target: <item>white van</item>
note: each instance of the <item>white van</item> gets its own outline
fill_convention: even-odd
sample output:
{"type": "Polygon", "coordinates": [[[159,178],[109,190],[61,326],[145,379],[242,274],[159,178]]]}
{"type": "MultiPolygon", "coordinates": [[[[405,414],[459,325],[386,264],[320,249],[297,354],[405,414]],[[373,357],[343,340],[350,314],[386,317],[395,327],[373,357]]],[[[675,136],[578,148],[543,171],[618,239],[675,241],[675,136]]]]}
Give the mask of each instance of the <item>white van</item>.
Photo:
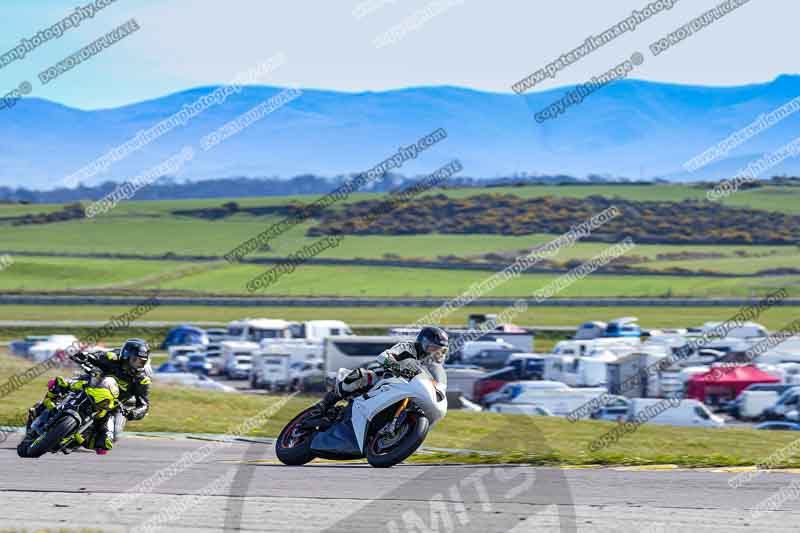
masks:
{"type": "Polygon", "coordinates": [[[563,383],[554,381],[546,381],[536,380],[534,381],[521,381],[511,382],[504,385],[496,391],[488,394],[483,398],[483,403],[490,406],[496,403],[508,403],[513,401],[525,392],[536,391],[570,390],[570,387],[563,383]]]}
{"type": "Polygon", "coordinates": [[[633,398],[631,402],[631,410],[629,414],[629,420],[634,421],[639,414],[649,417],[648,408],[655,409],[657,414],[647,419],[647,423],[681,426],[716,428],[722,427],[726,424],[722,418],[710,412],[708,408],[700,401],[691,399],[682,399],[676,407],[663,403],[668,400],[652,398],[633,398]]]}
{"type": "Polygon", "coordinates": [[[338,337],[329,337],[324,340],[323,357],[325,361],[325,371],[329,377],[335,377],[340,367],[349,369],[366,366],[375,362],[376,357],[385,350],[405,339],[394,336],[340,336],[338,337]]]}
{"type": "Polygon", "coordinates": [[[735,405],[737,418],[744,420],[757,420],[763,417],[766,410],[774,405],[778,399],[778,395],[777,391],[753,391],[745,390],[738,395],[735,401],[735,405]]]}

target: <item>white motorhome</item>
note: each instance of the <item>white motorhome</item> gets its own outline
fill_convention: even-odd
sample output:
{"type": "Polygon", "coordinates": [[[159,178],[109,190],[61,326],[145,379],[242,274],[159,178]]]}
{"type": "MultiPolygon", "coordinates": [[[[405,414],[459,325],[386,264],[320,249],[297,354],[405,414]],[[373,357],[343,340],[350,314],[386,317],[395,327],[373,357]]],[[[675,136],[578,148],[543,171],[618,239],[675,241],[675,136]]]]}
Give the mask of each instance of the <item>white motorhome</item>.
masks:
{"type": "Polygon", "coordinates": [[[251,383],[254,388],[279,388],[288,385],[291,381],[290,370],[294,365],[322,359],[322,345],[302,339],[263,340],[253,355],[253,367],[251,375],[251,383]]]}
{"type": "Polygon", "coordinates": [[[222,373],[232,379],[248,379],[252,365],[253,358],[259,350],[259,345],[253,342],[235,341],[226,341],[222,343],[222,373]]]}
{"type": "Polygon", "coordinates": [[[309,342],[322,343],[326,337],[333,336],[352,336],[353,333],[349,325],[342,321],[336,320],[312,320],[300,323],[292,323],[290,327],[293,338],[300,339],[304,339],[309,342]]]}
{"type": "Polygon", "coordinates": [[[725,422],[722,418],[710,412],[708,408],[701,402],[697,400],[683,399],[674,407],[670,404],[665,403],[664,399],[646,398],[634,398],[631,402],[631,409],[629,415],[629,421],[637,421],[640,415],[647,423],[683,426],[714,428],[724,427],[725,422]]]}
{"type": "Polygon", "coordinates": [[[294,324],[284,320],[274,319],[247,319],[232,321],[228,326],[228,331],[227,340],[223,342],[238,341],[258,343],[265,339],[288,339],[293,337],[291,327],[294,324]]]}
{"type": "Polygon", "coordinates": [[[403,339],[395,336],[340,336],[338,337],[327,337],[324,342],[323,355],[325,362],[325,370],[329,377],[335,377],[340,368],[350,368],[363,367],[375,362],[376,357],[385,350],[393,346],[403,339]]]}
{"type": "Polygon", "coordinates": [[[588,387],[607,386],[608,380],[608,364],[617,361],[618,357],[608,350],[594,353],[590,356],[574,356],[553,354],[544,356],[544,368],[543,379],[562,382],[574,387],[588,387]]]}
{"type": "Polygon", "coordinates": [[[253,359],[259,350],[261,341],[287,340],[292,338],[291,323],[287,321],[278,319],[247,319],[229,322],[227,339],[220,343],[222,354],[222,373],[232,379],[248,379],[252,367],[253,359]]]}
{"type": "Polygon", "coordinates": [[[269,390],[280,390],[288,388],[290,381],[290,371],[291,359],[289,354],[285,353],[269,353],[261,350],[254,358],[252,369],[250,375],[251,388],[261,388],[269,390]]]}
{"type": "Polygon", "coordinates": [[[551,354],[570,356],[576,357],[581,356],[590,356],[609,351],[617,355],[624,355],[630,353],[638,347],[641,343],[639,339],[634,337],[614,337],[612,338],[600,338],[577,340],[567,340],[557,342],[552,351],[551,354]]]}

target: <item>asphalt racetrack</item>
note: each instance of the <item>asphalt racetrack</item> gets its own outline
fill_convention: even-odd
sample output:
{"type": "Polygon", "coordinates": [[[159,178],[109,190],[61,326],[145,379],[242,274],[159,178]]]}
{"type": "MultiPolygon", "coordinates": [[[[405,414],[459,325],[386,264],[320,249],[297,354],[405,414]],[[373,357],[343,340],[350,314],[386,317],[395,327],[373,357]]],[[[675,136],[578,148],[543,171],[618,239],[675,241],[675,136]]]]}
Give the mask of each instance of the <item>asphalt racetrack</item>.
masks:
{"type": "Polygon", "coordinates": [[[0,529],[43,530],[98,528],[107,531],[217,532],[222,531],[315,532],[540,532],[637,531],[655,533],[757,531],[785,532],[800,530],[800,504],[794,491],[775,511],[752,515],[758,503],[800,479],[794,472],[763,473],[736,489],[727,483],[737,472],[725,470],[535,468],[519,466],[400,465],[391,469],[375,469],[364,463],[316,463],[303,467],[287,467],[277,463],[270,443],[236,442],[228,444],[194,439],[126,436],[107,457],[86,452],[24,460],[16,456],[17,434],[0,446],[0,529]],[[162,469],[167,473],[149,490],[130,493],[138,484],[162,469]],[[182,456],[191,458],[180,467],[169,470],[182,456]]]}

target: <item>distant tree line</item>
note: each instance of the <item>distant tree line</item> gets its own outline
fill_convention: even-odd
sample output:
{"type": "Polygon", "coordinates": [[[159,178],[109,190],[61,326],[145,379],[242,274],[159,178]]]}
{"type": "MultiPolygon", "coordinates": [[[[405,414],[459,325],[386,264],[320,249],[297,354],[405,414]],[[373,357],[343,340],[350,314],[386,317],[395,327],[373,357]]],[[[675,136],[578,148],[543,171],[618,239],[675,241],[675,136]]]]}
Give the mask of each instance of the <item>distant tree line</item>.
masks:
{"type": "MultiPolygon", "coordinates": [[[[352,176],[323,177],[306,173],[289,179],[271,178],[234,177],[191,182],[180,182],[168,177],[164,177],[136,193],[135,200],[164,200],[314,195],[331,192],[352,176]]],[[[655,181],[633,181],[622,178],[611,178],[600,176],[591,176],[581,179],[565,175],[541,176],[530,176],[526,174],[490,178],[461,177],[455,176],[448,180],[447,188],[481,187],[519,187],[533,185],[591,185],[595,184],[620,185],[638,184],[643,185],[654,185],[655,181]]],[[[66,203],[82,201],[96,201],[106,196],[120,185],[116,182],[109,181],[95,186],[81,185],[75,188],[61,188],[45,191],[22,188],[0,187],[0,203],[66,203]]],[[[385,192],[405,187],[416,181],[420,177],[406,177],[394,174],[387,174],[369,185],[361,192],[385,192]]]]}

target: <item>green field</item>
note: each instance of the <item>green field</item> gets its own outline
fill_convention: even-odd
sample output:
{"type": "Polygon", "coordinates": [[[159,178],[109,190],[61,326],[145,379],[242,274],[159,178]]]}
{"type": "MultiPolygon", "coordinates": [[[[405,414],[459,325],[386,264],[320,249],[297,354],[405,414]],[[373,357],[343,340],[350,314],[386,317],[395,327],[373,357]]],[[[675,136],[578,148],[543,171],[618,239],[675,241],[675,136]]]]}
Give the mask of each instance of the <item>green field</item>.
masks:
{"type": "MultiPolygon", "coordinates": [[[[457,296],[472,284],[482,282],[489,274],[485,272],[448,270],[398,268],[302,266],[290,275],[283,276],[273,285],[255,294],[291,296],[436,297],[457,296]]],[[[578,281],[558,293],[557,297],[650,297],[689,296],[696,297],[747,296],[764,293],[779,287],[786,287],[791,294],[797,294],[798,276],[771,278],[725,278],[638,276],[619,276],[595,274],[578,281]]],[[[263,273],[268,268],[257,266],[230,266],[222,267],[158,284],[146,284],[141,287],[218,294],[247,294],[245,287],[250,279],[263,273]]],[[[508,297],[528,296],[557,279],[557,274],[529,274],[510,281],[494,289],[489,296],[508,297]]]]}
{"type": "MultiPolygon", "coordinates": [[[[163,321],[184,323],[215,322],[223,324],[246,317],[279,318],[296,321],[319,319],[340,319],[352,325],[397,325],[410,324],[429,313],[434,308],[401,307],[242,307],[160,306],[142,317],[142,321],[163,321]]],[[[587,320],[608,320],[625,316],[637,316],[644,328],[658,328],[699,326],[708,321],[723,321],[734,316],[740,309],[731,307],[582,307],[530,307],[527,312],[518,316],[515,323],[528,326],[557,326],[576,327],[587,320]]],[[[53,321],[83,320],[94,321],[106,321],[131,309],[123,306],[0,305],[0,320],[53,321]]],[[[796,319],[800,313],[800,308],[787,306],[768,309],[757,320],[770,329],[778,329],[796,319]]],[[[500,313],[504,308],[485,306],[471,306],[454,311],[443,320],[443,324],[451,326],[466,326],[469,313],[500,313]]],[[[0,327],[0,338],[7,340],[19,337],[18,331],[6,335],[0,327]]],[[[44,330],[51,333],[69,332],[62,328],[51,328],[44,330]]]]}
{"type": "MultiPolygon", "coordinates": [[[[98,253],[140,254],[161,256],[165,254],[221,256],[239,244],[263,231],[275,218],[256,219],[242,215],[216,222],[165,216],[157,218],[123,217],[35,226],[18,227],[0,237],[0,250],[35,252],[98,253]]],[[[410,236],[347,236],[337,247],[325,251],[320,258],[351,259],[355,258],[376,259],[384,258],[389,254],[405,259],[433,260],[450,256],[479,260],[487,253],[501,253],[509,256],[508,263],[533,248],[553,240],[556,236],[540,234],[524,236],[431,234],[410,236]]],[[[770,268],[796,268],[800,262],[800,248],[792,246],[678,245],[643,245],[636,246],[629,254],[650,259],[638,266],[656,270],[678,266],[692,270],[708,269],[720,272],[744,274],[770,268]],[[723,258],[673,261],[656,259],[657,254],[724,254],[723,258]],[[747,253],[748,257],[738,257],[737,253],[747,253]]],[[[304,235],[310,224],[306,223],[295,228],[271,242],[271,250],[255,253],[253,257],[285,257],[318,240],[304,235]]],[[[561,263],[573,259],[587,259],[606,249],[608,245],[603,243],[580,242],[561,250],[551,259],[561,263]]]]}
{"type": "MultiPolygon", "coordinates": [[[[613,428],[615,423],[590,421],[571,423],[562,418],[474,413],[452,411],[432,431],[425,444],[435,447],[495,451],[497,456],[467,456],[455,454],[418,455],[417,460],[586,465],[632,465],[669,463],[693,467],[706,466],[753,465],[762,462],[767,455],[793,442],[794,438],[785,432],[770,432],[742,429],[706,430],[650,425],[645,425],[606,449],[590,453],[587,445],[613,428]]],[[[127,431],[211,433],[228,433],[239,424],[275,405],[280,397],[202,392],[171,386],[156,386],[152,390],[151,412],[144,420],[128,424],[127,431]]],[[[16,425],[21,414],[42,397],[48,376],[41,376],[4,399],[0,406],[0,425],[16,425]]],[[[317,400],[310,398],[295,397],[277,410],[265,425],[252,432],[254,436],[275,436],[293,415],[317,400]]],[[[26,361],[0,355],[0,382],[26,368],[26,361]]],[[[788,456],[780,466],[800,466],[800,459],[788,456]]],[[[112,453],[125,453],[125,440],[112,453]]]]}
{"type": "MultiPolygon", "coordinates": [[[[278,218],[239,214],[216,222],[171,214],[172,210],[217,207],[229,200],[142,201],[123,202],[110,212],[93,219],[37,225],[14,226],[0,235],[0,251],[143,254],[161,256],[165,254],[219,256],[263,231],[278,218]]],[[[203,294],[245,294],[245,282],[265,269],[254,266],[233,266],[219,262],[193,264],[174,261],[138,261],[95,259],[72,259],[16,256],[14,265],[0,273],[0,291],[137,291],[160,288],[170,291],[203,294]]],[[[332,295],[388,297],[409,296],[455,296],[490,273],[393,268],[301,266],[262,294],[287,296],[332,295]]],[[[525,236],[432,234],[405,236],[347,236],[337,248],[327,250],[319,257],[344,259],[393,257],[411,260],[436,260],[443,257],[456,257],[474,261],[486,260],[486,254],[500,254],[505,259],[489,258],[495,262],[508,263],[527,250],[552,240],[556,236],[539,234],[525,236]]],[[[639,245],[628,253],[638,267],[657,271],[672,268],[745,275],[768,269],[799,268],[800,246],[758,246],[639,245]]],[[[781,285],[794,290],[800,276],[725,279],[594,275],[567,288],[560,297],[651,296],[751,296],[781,285]]],[[[633,200],[675,201],[704,198],[704,191],[684,185],[632,186],[543,186],[446,190],[449,196],[466,196],[487,193],[509,193],[524,197],[602,195],[633,200]]],[[[769,187],[737,193],[725,201],[731,204],[800,214],[797,187],[769,187]]],[[[312,221],[296,226],[270,243],[270,249],[256,252],[254,256],[287,256],[318,239],[304,236],[312,221]]],[[[555,275],[531,274],[503,285],[489,296],[524,296],[554,280],[555,275]]],[[[562,250],[551,260],[558,262],[587,259],[608,248],[605,243],[581,242],[562,250]]],[[[313,202],[313,196],[235,199],[242,207],[281,205],[289,201],[313,202]]],[[[54,205],[1,205],[0,216],[50,212],[61,208],[54,205]]],[[[381,194],[354,194],[348,201],[374,199],[381,194]]]]}
{"type": "Polygon", "coordinates": [[[77,259],[69,258],[17,257],[11,266],[0,273],[0,290],[78,290],[91,288],[98,289],[114,287],[121,288],[141,282],[147,283],[168,273],[183,272],[188,268],[197,268],[190,263],[182,263],[163,261],[118,261],[77,259]]]}
{"type": "MultiPolygon", "coordinates": [[[[387,267],[302,265],[290,274],[283,275],[272,285],[255,293],[248,293],[247,282],[269,270],[269,265],[230,265],[224,261],[201,263],[166,261],[150,261],[25,257],[18,257],[11,266],[0,273],[0,290],[36,292],[40,291],[77,292],[162,290],[166,293],[221,295],[404,297],[454,297],[464,292],[470,285],[480,283],[493,273],[485,271],[452,270],[387,267]]],[[[712,297],[759,295],[779,287],[787,288],[790,294],[797,295],[800,276],[727,278],[658,276],[630,276],[594,274],[577,281],[558,293],[557,297],[712,297]]],[[[487,295],[493,297],[512,297],[531,296],[536,290],[545,288],[563,274],[526,274],[500,285],[487,295]]]]}

